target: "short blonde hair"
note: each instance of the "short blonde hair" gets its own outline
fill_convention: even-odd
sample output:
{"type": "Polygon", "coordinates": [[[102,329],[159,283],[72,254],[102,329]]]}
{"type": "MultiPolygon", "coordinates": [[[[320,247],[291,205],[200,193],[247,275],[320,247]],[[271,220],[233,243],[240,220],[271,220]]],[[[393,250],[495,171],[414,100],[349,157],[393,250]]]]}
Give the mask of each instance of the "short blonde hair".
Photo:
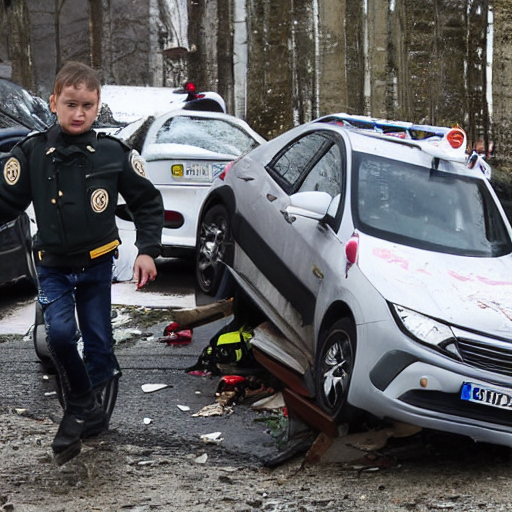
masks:
{"type": "Polygon", "coordinates": [[[96,90],[99,98],[100,95],[101,87],[98,74],[94,69],[83,63],[75,61],[69,61],[63,65],[61,69],[57,73],[54,84],[54,95],[60,95],[64,87],[72,86],[76,88],[83,83],[88,90],[92,91],[96,90]]]}

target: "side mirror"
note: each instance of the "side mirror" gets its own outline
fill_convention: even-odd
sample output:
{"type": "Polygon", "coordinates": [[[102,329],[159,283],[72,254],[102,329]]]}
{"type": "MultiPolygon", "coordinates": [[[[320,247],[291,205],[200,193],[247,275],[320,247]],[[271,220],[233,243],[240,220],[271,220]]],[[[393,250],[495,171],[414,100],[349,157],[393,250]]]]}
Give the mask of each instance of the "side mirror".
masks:
{"type": "Polygon", "coordinates": [[[299,192],[290,196],[290,205],[285,209],[290,216],[296,215],[317,220],[323,219],[328,212],[333,201],[332,197],[327,192],[313,191],[309,191],[305,192],[299,192]]]}

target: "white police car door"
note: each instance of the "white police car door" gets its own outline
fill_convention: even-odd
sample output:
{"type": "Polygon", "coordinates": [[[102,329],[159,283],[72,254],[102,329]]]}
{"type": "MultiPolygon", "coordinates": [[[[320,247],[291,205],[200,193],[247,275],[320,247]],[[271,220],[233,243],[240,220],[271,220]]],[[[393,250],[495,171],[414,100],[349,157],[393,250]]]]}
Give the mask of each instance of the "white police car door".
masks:
{"type": "Polygon", "coordinates": [[[309,132],[299,139],[292,142],[269,163],[266,168],[268,173],[257,186],[259,191],[243,205],[238,205],[245,224],[238,232],[250,240],[250,246],[236,264],[240,272],[260,292],[264,299],[287,325],[286,333],[290,338],[290,330],[295,333],[294,339],[309,352],[313,347],[312,325],[317,296],[327,265],[324,256],[332,244],[336,243],[334,229],[316,219],[306,211],[304,215],[289,212],[293,197],[296,192],[322,192],[334,197],[342,195],[343,183],[344,148],[342,142],[333,138],[332,132],[321,130],[309,132]],[[258,272],[254,272],[253,265],[257,266],[258,272]]]}

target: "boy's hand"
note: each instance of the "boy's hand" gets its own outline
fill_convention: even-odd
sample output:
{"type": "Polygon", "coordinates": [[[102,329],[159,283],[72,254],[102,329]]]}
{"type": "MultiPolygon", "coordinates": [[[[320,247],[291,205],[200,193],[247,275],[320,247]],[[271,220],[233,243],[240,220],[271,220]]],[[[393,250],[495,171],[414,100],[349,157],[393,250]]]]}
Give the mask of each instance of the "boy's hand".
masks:
{"type": "Polygon", "coordinates": [[[137,282],[137,289],[139,289],[146,285],[148,281],[154,281],[157,275],[156,264],[151,256],[142,254],[137,257],[134,264],[134,278],[137,282]]]}

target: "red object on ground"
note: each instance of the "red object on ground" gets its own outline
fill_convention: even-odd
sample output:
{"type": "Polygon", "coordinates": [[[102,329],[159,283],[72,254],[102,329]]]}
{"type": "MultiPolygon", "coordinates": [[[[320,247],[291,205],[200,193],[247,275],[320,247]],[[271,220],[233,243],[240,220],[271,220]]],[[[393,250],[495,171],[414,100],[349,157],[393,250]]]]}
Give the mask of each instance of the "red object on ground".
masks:
{"type": "Polygon", "coordinates": [[[241,387],[242,385],[247,384],[247,378],[237,375],[226,375],[221,378],[218,385],[217,393],[224,391],[235,391],[241,387]]]}
{"type": "Polygon", "coordinates": [[[167,345],[181,345],[190,344],[192,340],[192,336],[193,332],[191,328],[186,330],[184,330],[173,332],[167,335],[167,339],[166,341],[167,345]]]}
{"type": "Polygon", "coordinates": [[[164,336],[167,336],[173,333],[180,330],[180,325],[176,322],[172,322],[166,326],[164,330],[164,336]]]}

